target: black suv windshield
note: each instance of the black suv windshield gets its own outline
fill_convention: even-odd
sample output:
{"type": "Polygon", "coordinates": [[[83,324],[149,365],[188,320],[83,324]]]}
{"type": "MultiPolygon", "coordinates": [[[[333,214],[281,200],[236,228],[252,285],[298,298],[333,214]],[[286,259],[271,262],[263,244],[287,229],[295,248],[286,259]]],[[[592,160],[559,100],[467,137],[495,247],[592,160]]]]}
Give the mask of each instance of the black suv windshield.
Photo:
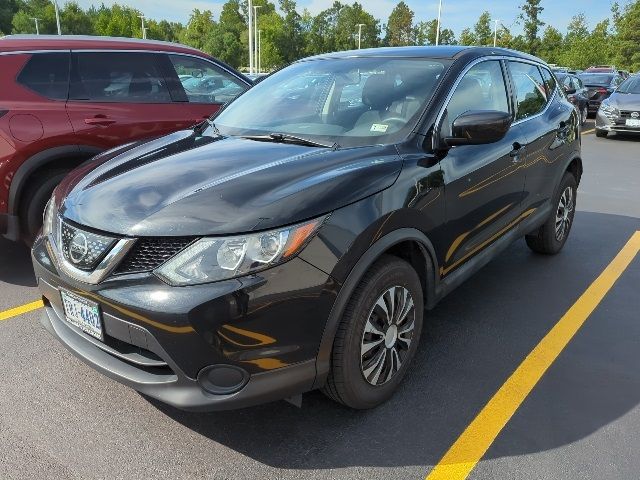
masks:
{"type": "Polygon", "coordinates": [[[640,94],[640,76],[636,76],[626,79],[618,88],[616,92],[626,94],[640,94]]]}
{"type": "Polygon", "coordinates": [[[241,96],[220,113],[215,120],[215,125],[223,135],[254,137],[263,136],[278,140],[287,135],[314,141],[319,144],[347,146],[356,146],[397,142],[406,136],[414,127],[449,64],[444,60],[368,57],[337,59],[318,59],[296,63],[268,77],[241,96]]]}

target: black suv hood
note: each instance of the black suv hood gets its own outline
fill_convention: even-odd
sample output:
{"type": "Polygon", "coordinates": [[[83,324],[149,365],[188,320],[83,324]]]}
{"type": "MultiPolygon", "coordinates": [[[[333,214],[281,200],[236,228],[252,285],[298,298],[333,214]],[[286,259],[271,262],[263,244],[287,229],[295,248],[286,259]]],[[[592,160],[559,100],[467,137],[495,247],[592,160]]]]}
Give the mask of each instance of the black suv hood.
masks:
{"type": "Polygon", "coordinates": [[[402,162],[394,146],[374,146],[337,150],[279,143],[270,143],[238,138],[201,136],[191,131],[181,131],[158,139],[108,152],[71,173],[56,192],[56,200],[64,217],[82,225],[112,233],[131,236],[190,236],[231,234],[280,227],[324,214],[382,190],[393,184],[401,169],[402,162]]]}

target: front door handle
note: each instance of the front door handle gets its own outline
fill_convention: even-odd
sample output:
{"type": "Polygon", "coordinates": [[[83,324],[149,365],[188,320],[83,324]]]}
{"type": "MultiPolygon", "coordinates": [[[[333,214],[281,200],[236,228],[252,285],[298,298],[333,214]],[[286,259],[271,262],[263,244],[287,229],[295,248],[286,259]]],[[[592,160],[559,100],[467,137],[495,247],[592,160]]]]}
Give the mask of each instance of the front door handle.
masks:
{"type": "Polygon", "coordinates": [[[521,155],[524,151],[526,146],[525,145],[518,142],[514,142],[512,146],[513,148],[509,155],[513,158],[512,162],[515,163],[519,163],[521,160],[521,155]]]}
{"type": "Polygon", "coordinates": [[[85,124],[90,125],[104,126],[108,126],[113,124],[117,122],[116,121],[108,118],[106,115],[96,115],[96,116],[89,118],[85,118],[84,120],[85,124]]]}

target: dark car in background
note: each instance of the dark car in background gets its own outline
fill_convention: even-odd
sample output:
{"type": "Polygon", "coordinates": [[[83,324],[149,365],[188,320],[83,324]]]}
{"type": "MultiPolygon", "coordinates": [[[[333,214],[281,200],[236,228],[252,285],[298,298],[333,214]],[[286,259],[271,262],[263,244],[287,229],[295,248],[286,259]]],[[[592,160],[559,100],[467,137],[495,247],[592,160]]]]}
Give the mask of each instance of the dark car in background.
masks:
{"type": "Polygon", "coordinates": [[[586,71],[578,75],[579,78],[587,89],[588,105],[589,113],[593,113],[597,112],[601,102],[605,99],[622,83],[623,79],[618,73],[604,72],[592,72],[586,71]]]}
{"type": "Polygon", "coordinates": [[[634,75],[625,80],[607,99],[602,102],[596,116],[595,128],[597,137],[606,137],[609,132],[640,133],[640,76],[634,75]]]}
{"type": "Polygon", "coordinates": [[[587,120],[589,110],[588,106],[589,102],[588,94],[588,90],[577,75],[566,73],[555,73],[556,77],[558,81],[570,102],[576,107],[580,115],[581,125],[585,124],[587,120]]]}
{"type": "Polygon", "coordinates": [[[321,388],[330,398],[354,408],[372,408],[389,399],[407,373],[419,345],[424,312],[523,235],[532,251],[550,255],[562,250],[573,222],[577,188],[582,173],[579,118],[575,108],[559,90],[554,76],[540,59],[506,49],[444,46],[371,49],[322,55],[297,62],[269,76],[234,100],[214,118],[194,128],[110,152],[68,174],[49,201],[42,233],[33,246],[32,257],[45,308],[43,322],[47,329],[77,356],[107,376],[176,407],[199,410],[236,408],[288,397],[321,388]]]}
{"type": "Polygon", "coordinates": [[[250,81],[227,65],[193,48],[164,42],[101,37],[43,36],[8,36],[0,39],[0,176],[0,234],[12,240],[22,239],[30,243],[41,226],[44,207],[54,188],[69,171],[103,151],[122,145],[164,135],[202,121],[251,85],[250,81]],[[199,87],[192,89],[184,86],[191,78],[199,87]]]}

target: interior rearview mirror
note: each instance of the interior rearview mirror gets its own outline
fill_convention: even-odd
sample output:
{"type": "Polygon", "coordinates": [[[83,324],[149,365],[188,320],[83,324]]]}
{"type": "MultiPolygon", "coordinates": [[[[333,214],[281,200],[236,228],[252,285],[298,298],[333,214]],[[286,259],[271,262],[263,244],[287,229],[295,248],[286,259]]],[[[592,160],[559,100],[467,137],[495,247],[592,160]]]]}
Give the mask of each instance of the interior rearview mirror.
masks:
{"type": "Polygon", "coordinates": [[[462,114],[455,119],[452,125],[452,136],[444,139],[447,146],[451,147],[461,145],[475,145],[492,143],[501,140],[507,133],[513,120],[512,115],[507,112],[488,110],[476,111],[469,111],[462,114]]]}

